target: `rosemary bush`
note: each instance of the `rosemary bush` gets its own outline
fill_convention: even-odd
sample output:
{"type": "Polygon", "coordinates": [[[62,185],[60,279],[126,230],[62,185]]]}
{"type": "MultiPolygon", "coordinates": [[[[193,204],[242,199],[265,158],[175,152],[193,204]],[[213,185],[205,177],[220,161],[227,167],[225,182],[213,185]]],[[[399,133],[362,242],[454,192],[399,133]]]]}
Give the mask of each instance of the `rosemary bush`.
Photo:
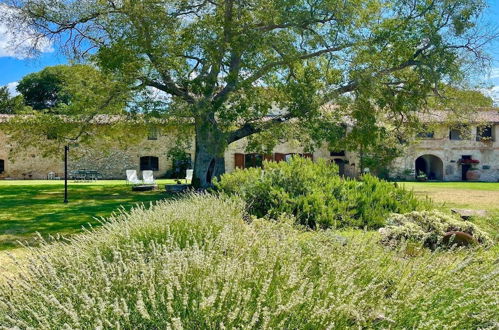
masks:
{"type": "Polygon", "coordinates": [[[419,257],[408,257],[400,250],[386,249],[378,243],[377,233],[345,232],[346,244],[340,244],[335,231],[303,231],[292,225],[292,219],[277,222],[255,219],[249,222],[242,221],[244,207],[240,201],[208,195],[192,195],[182,200],[162,202],[148,210],[141,208],[112,217],[103,227],[69,239],[66,244],[60,243],[33,250],[29,262],[20,264],[20,275],[0,286],[0,328],[73,329],[89,328],[122,329],[162,329],[285,328],[289,329],[388,328],[493,328],[498,326],[497,266],[494,262],[498,250],[482,250],[435,252],[423,251],[419,257]]]}
{"type": "Polygon", "coordinates": [[[314,162],[308,159],[294,157],[290,162],[265,162],[264,169],[258,168],[252,168],[240,170],[225,174],[215,184],[219,191],[226,194],[239,196],[246,201],[249,213],[259,217],[268,217],[276,219],[283,213],[291,214],[295,216],[298,223],[312,228],[340,228],[344,227],[377,228],[383,226],[390,213],[402,213],[418,210],[423,210],[431,206],[429,202],[417,199],[412,192],[399,187],[392,183],[384,181],[370,175],[365,175],[359,180],[346,179],[339,176],[337,166],[321,160],[314,162]]]}

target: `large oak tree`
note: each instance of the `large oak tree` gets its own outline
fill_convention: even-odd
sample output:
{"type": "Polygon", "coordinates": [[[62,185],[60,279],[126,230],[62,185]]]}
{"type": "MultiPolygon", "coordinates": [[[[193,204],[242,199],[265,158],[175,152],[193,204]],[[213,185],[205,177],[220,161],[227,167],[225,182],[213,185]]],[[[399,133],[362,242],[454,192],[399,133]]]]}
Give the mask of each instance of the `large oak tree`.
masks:
{"type": "Polygon", "coordinates": [[[467,0],[162,0],[13,0],[10,5],[18,9],[12,23],[36,33],[35,40],[57,39],[77,56],[91,59],[105,71],[118,77],[134,88],[154,88],[168,95],[165,117],[191,120],[195,129],[195,184],[204,187],[209,186],[213,177],[224,172],[224,152],[229,144],[257,133],[293,122],[312,128],[336,113],[344,115],[347,108],[351,120],[371,126],[378,113],[384,113],[384,118],[408,120],[415,111],[423,108],[429,94],[442,95],[438,87],[461,81],[466,75],[466,65],[484,59],[481,48],[488,37],[482,36],[476,22],[485,5],[483,1],[467,0]]]}

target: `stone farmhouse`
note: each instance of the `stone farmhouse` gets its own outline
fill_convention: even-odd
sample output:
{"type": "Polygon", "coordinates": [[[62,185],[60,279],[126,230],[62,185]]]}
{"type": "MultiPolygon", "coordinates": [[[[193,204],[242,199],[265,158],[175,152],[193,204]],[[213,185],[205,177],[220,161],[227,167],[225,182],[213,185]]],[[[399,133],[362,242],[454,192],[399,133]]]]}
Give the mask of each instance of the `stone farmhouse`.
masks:
{"type": "Polygon", "coordinates": [[[455,125],[449,125],[449,121],[445,112],[434,112],[424,117],[423,120],[434,128],[418,135],[418,142],[410,146],[403,156],[398,158],[392,163],[391,176],[396,178],[411,179],[418,175],[429,180],[460,181],[475,180],[493,182],[499,181],[499,109],[489,109],[476,112],[473,118],[455,125]]]}
{"type": "MultiPolygon", "coordinates": [[[[450,181],[475,180],[497,182],[499,178],[499,109],[489,109],[477,112],[476,117],[458,127],[450,127],[444,112],[434,112],[425,119],[434,129],[418,134],[418,142],[410,146],[403,156],[395,159],[390,169],[390,177],[409,180],[417,179],[450,181]]],[[[123,148],[118,147],[105,150],[91,149],[80,147],[71,148],[69,155],[69,171],[83,169],[99,171],[105,179],[124,179],[126,169],[134,169],[138,171],[153,170],[156,177],[163,177],[172,166],[172,162],[167,156],[168,151],[175,146],[175,140],[172,136],[159,134],[156,130],[151,130],[139,143],[123,148]]],[[[314,160],[323,159],[338,164],[341,174],[354,177],[366,170],[359,167],[360,159],[358,154],[344,150],[331,151],[326,144],[308,154],[298,142],[292,141],[277,145],[270,156],[246,152],[247,140],[241,140],[230,145],[225,154],[225,164],[227,173],[237,168],[261,166],[263,160],[284,161],[293,155],[300,155],[314,160]]],[[[45,157],[35,148],[28,150],[22,156],[11,153],[13,142],[0,129],[0,179],[47,179],[50,172],[55,177],[62,177],[64,168],[62,147],[60,156],[45,157]]],[[[194,152],[193,147],[187,151],[193,162],[194,152]]]]}

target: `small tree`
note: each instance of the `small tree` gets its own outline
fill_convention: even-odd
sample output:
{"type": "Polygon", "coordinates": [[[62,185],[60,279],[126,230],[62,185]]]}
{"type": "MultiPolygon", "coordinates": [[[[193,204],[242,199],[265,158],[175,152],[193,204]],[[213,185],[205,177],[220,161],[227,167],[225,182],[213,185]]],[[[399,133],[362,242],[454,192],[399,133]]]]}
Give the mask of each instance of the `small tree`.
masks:
{"type": "Polygon", "coordinates": [[[71,96],[65,91],[64,86],[72,77],[72,72],[85,68],[83,66],[55,66],[51,67],[48,67],[39,72],[30,74],[22,78],[17,87],[17,89],[24,97],[26,105],[30,106],[35,110],[50,110],[62,104],[68,104],[70,100],[71,96]]]}
{"type": "Polygon", "coordinates": [[[59,39],[76,55],[91,59],[105,70],[114,74],[135,87],[158,89],[168,96],[168,107],[163,111],[169,118],[190,119],[194,127],[196,151],[193,182],[202,187],[211,186],[212,178],[224,173],[224,152],[229,144],[259,132],[297,120],[304,124],[327,120],[322,106],[328,103],[337,105],[332,112],[358,118],[375,113],[391,114],[395,117],[409,118],[409,114],[423,108],[429,94],[438,93],[441,82],[454,83],[461,81],[469,71],[462,68],[471,63],[483,63],[484,57],[481,50],[485,40],[478,32],[476,21],[486,2],[473,0],[440,1],[358,0],[347,1],[329,0],[308,1],[304,0],[229,0],[207,1],[203,0],[73,1],[12,0],[9,4],[17,10],[9,22],[35,33],[34,40],[59,39]]]}
{"type": "Polygon", "coordinates": [[[11,96],[11,95],[7,86],[2,86],[4,87],[0,87],[0,114],[14,114],[23,111],[25,108],[23,97],[20,95],[15,96],[11,96]]]}

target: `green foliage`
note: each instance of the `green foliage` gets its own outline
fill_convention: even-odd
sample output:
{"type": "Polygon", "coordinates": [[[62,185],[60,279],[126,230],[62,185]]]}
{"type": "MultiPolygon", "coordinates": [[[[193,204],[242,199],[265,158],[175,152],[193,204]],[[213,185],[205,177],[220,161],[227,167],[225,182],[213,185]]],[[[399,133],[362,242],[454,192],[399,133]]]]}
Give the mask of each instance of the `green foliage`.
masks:
{"type": "Polygon", "coordinates": [[[69,66],[56,66],[52,67],[48,67],[39,72],[30,74],[22,78],[17,87],[18,91],[24,96],[25,103],[36,110],[43,110],[53,108],[61,104],[67,104],[70,100],[70,95],[63,90],[65,82],[66,82],[71,78],[67,73],[69,66]]]}
{"type": "Polygon", "coordinates": [[[12,98],[10,94],[7,86],[2,86],[4,87],[0,87],[0,114],[14,114],[18,112],[22,112],[25,108],[24,101],[22,95],[18,95],[13,97],[12,98]]]}
{"type": "Polygon", "coordinates": [[[384,225],[386,217],[392,212],[402,213],[425,208],[427,203],[417,200],[413,193],[397,187],[393,183],[386,182],[369,175],[365,175],[359,180],[346,179],[339,176],[337,167],[322,160],[317,162],[301,158],[295,157],[289,162],[282,162],[278,163],[270,162],[265,163],[264,169],[254,168],[239,170],[223,175],[220,180],[215,183],[216,188],[226,194],[239,196],[247,203],[249,212],[255,216],[262,217],[267,216],[277,220],[281,214],[290,214],[296,217],[297,223],[313,228],[321,228],[360,227],[377,228],[384,225]]]}
{"type": "Polygon", "coordinates": [[[426,247],[435,248],[439,246],[444,246],[443,242],[444,234],[455,231],[464,232],[471,235],[479,244],[490,245],[492,241],[489,236],[470,221],[463,221],[452,216],[435,210],[431,211],[413,212],[405,214],[393,214],[388,218],[386,227],[380,229],[382,237],[382,242],[387,245],[394,246],[398,245],[403,241],[417,242],[426,247]]]}
{"type": "Polygon", "coordinates": [[[191,157],[183,148],[177,147],[173,147],[175,148],[170,149],[167,154],[167,158],[171,160],[172,164],[172,168],[166,173],[165,177],[169,178],[178,179],[184,179],[186,176],[186,170],[192,168],[192,164],[191,157]]]}
{"type": "MultiPolygon", "coordinates": [[[[67,107],[79,109],[76,113],[86,111],[81,107],[82,103],[89,107],[88,100],[93,98],[104,97],[110,98],[115,88],[116,83],[112,81],[95,68],[87,65],[58,65],[44,68],[42,71],[30,74],[22,78],[16,89],[23,95],[26,105],[30,106],[35,110],[43,110],[53,113],[58,113],[71,114],[67,107]]],[[[117,100],[110,101],[109,103],[115,103],[117,100]]]]}
{"type": "Polygon", "coordinates": [[[347,245],[340,244],[336,234],[330,231],[304,232],[284,221],[277,223],[255,219],[250,223],[243,221],[243,206],[238,201],[222,199],[207,195],[200,196],[192,195],[183,200],[161,202],[148,211],[141,208],[111,218],[102,228],[71,239],[67,242],[32,251],[26,262],[20,262],[21,272],[5,283],[0,283],[0,324],[7,328],[60,329],[64,328],[177,329],[253,328],[264,329],[389,328],[455,328],[462,329],[493,328],[499,316],[496,306],[497,267],[494,254],[484,251],[423,253],[420,257],[408,258],[396,251],[386,249],[378,244],[376,238],[362,233],[347,235],[347,245]]]}
{"type": "Polygon", "coordinates": [[[137,134],[145,134],[145,125],[141,122],[127,122],[126,105],[131,96],[128,86],[114,80],[100,71],[88,65],[62,65],[46,68],[40,72],[31,74],[22,79],[18,86],[18,90],[24,95],[26,103],[34,107],[28,107],[22,112],[16,111],[23,116],[17,116],[2,124],[2,131],[6,132],[15,143],[13,147],[13,153],[19,153],[27,148],[35,146],[45,155],[58,153],[62,145],[78,143],[84,145],[89,145],[98,139],[102,149],[108,142],[119,143],[126,141],[133,141],[137,134]],[[48,137],[52,138],[50,142],[46,142],[48,137]]]}
{"type": "Polygon", "coordinates": [[[480,107],[489,108],[493,106],[493,98],[484,95],[481,91],[470,89],[458,88],[442,84],[439,89],[447,96],[444,98],[436,97],[436,96],[429,98],[428,103],[429,106],[435,109],[453,109],[459,111],[464,112],[469,114],[471,112],[470,108],[475,108],[480,107]]]}

